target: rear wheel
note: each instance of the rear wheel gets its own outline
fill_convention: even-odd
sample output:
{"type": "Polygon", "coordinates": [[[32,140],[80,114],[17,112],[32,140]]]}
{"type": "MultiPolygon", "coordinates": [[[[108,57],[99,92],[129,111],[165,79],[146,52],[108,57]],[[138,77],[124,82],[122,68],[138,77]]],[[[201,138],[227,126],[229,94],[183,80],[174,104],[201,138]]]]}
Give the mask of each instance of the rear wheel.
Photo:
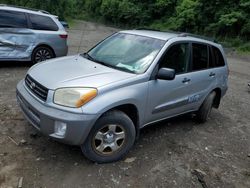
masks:
{"type": "Polygon", "coordinates": [[[105,163],[117,161],[121,159],[126,155],[133,145],[135,141],[136,131],[133,123],[131,119],[124,113],[116,110],[108,112],[101,117],[96,123],[85,142],[81,147],[84,154],[87,158],[93,161],[100,163],[105,163]]]}
{"type": "Polygon", "coordinates": [[[32,63],[34,64],[50,59],[55,57],[53,52],[50,48],[43,46],[39,46],[41,47],[38,47],[33,51],[32,56],[32,63]]]}
{"type": "Polygon", "coordinates": [[[215,91],[214,91],[210,93],[204,101],[200,108],[197,112],[196,114],[196,118],[199,123],[204,123],[208,120],[209,114],[210,116],[211,111],[214,101],[216,95],[215,91]]]}

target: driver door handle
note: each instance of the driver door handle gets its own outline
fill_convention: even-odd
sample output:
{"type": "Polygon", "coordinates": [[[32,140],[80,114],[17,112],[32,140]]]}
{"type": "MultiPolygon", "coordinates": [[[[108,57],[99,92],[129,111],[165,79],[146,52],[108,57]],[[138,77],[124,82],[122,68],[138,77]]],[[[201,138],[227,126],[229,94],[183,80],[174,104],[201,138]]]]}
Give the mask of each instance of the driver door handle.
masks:
{"type": "Polygon", "coordinates": [[[215,77],[216,74],[214,72],[210,72],[209,76],[211,77],[215,77]]]}
{"type": "Polygon", "coordinates": [[[192,79],[184,78],[182,82],[183,83],[189,83],[191,80],[192,79]]]}

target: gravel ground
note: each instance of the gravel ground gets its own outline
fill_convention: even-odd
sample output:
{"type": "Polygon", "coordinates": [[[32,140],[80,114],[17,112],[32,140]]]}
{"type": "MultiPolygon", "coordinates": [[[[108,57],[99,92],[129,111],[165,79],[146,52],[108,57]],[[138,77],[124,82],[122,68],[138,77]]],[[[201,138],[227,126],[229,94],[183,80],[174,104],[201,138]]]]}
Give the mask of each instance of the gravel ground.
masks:
{"type": "MultiPolygon", "coordinates": [[[[0,188],[15,187],[22,181],[22,187],[51,187],[55,188],[64,187],[70,188],[87,187],[186,187],[203,187],[250,188],[250,92],[246,86],[250,79],[250,66],[249,57],[241,58],[232,55],[228,59],[230,68],[229,89],[222,102],[219,110],[213,110],[209,121],[201,125],[195,123],[190,117],[185,116],[156,124],[143,129],[140,138],[125,160],[116,163],[99,165],[88,161],[81,153],[79,148],[61,144],[38,134],[32,126],[27,123],[17,105],[15,97],[15,88],[18,81],[23,78],[31,63],[13,62],[1,62],[0,77],[0,188]]],[[[78,21],[69,32],[69,44],[70,48],[69,55],[84,51],[100,40],[116,31],[115,29],[87,22],[78,21]]]]}

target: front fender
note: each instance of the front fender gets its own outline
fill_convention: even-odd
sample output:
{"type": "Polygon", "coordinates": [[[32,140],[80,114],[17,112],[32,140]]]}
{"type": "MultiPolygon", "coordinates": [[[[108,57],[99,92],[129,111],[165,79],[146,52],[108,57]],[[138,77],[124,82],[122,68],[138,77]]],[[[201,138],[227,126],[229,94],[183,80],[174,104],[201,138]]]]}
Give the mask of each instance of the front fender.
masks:
{"type": "Polygon", "coordinates": [[[97,97],[82,107],[82,109],[83,113],[90,114],[97,114],[99,117],[104,113],[118,106],[126,104],[130,104],[134,105],[137,109],[138,111],[139,121],[139,125],[143,125],[144,115],[145,109],[147,104],[148,90],[148,83],[146,82],[142,82],[144,83],[139,83],[120,88],[107,91],[103,93],[99,93],[97,97]]]}

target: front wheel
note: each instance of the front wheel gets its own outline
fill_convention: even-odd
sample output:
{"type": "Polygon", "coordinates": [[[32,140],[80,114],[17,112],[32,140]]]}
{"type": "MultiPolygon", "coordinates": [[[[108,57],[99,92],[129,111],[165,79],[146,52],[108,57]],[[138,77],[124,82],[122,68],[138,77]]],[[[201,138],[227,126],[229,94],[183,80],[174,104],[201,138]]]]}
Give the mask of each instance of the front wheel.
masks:
{"type": "Polygon", "coordinates": [[[41,47],[38,47],[33,51],[32,56],[32,63],[35,64],[49,59],[54,58],[54,54],[52,50],[50,48],[43,46],[39,46],[41,47]]]}
{"type": "Polygon", "coordinates": [[[105,163],[118,161],[124,157],[132,147],[135,141],[136,134],[135,127],[131,119],[124,113],[118,110],[114,110],[106,113],[97,121],[84,144],[81,147],[84,155],[89,159],[95,162],[100,163],[105,163]]]}
{"type": "Polygon", "coordinates": [[[210,93],[206,98],[200,108],[197,112],[196,114],[196,118],[199,123],[205,123],[207,120],[210,114],[214,101],[216,94],[214,91],[210,93]]]}

